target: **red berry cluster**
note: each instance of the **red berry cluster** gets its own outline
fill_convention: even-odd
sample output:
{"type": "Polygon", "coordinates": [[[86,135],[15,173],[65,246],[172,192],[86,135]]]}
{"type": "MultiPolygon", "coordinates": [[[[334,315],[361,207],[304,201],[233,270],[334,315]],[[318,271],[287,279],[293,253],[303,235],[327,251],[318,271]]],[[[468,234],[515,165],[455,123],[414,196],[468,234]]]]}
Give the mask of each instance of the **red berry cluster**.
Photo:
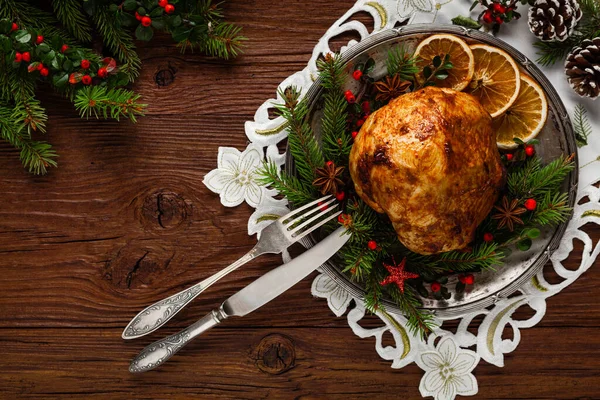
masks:
{"type": "Polygon", "coordinates": [[[464,284],[466,285],[470,285],[474,284],[475,280],[474,275],[472,274],[462,274],[458,276],[459,281],[464,284]]]}
{"type": "MultiPolygon", "coordinates": [[[[152,19],[148,16],[147,15],[141,16],[136,10],[135,15],[136,19],[140,22],[142,26],[146,27],[150,27],[152,23],[152,19]]],[[[175,10],[175,6],[169,3],[168,4],[168,0],[159,0],[158,3],[159,6],[164,9],[165,13],[170,14],[172,14],[175,10]]]]}
{"type": "Polygon", "coordinates": [[[520,14],[516,10],[516,0],[494,0],[490,1],[486,0],[476,0],[476,3],[481,3],[486,9],[480,14],[479,19],[485,24],[498,26],[506,22],[510,22],[511,20],[520,18],[520,14]]]}

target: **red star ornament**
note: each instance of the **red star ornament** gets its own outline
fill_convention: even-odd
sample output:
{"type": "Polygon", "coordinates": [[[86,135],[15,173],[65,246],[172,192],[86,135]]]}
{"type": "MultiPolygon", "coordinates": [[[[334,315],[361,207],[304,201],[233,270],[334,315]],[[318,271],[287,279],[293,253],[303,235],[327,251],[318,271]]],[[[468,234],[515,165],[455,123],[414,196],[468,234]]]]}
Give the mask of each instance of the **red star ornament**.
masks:
{"type": "Polygon", "coordinates": [[[388,271],[391,274],[383,280],[380,284],[383,285],[387,285],[391,283],[395,283],[403,294],[404,290],[405,281],[409,279],[414,279],[419,277],[419,275],[411,272],[405,271],[406,258],[404,258],[399,265],[389,265],[383,262],[383,265],[388,271]]]}

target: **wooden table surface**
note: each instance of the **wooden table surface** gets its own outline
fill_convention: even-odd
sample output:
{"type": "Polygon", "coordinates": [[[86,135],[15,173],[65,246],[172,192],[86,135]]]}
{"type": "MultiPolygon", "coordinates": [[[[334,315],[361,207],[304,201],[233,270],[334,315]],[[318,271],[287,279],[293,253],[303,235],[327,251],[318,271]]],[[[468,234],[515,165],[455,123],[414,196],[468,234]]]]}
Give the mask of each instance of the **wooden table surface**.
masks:
{"type": "MultiPolygon", "coordinates": [[[[256,239],[247,235],[246,221],[253,210],[246,205],[231,209],[222,207],[218,198],[201,183],[204,175],[215,167],[218,146],[246,147],[243,122],[252,118],[257,107],[272,95],[282,80],[305,65],[319,36],[352,5],[352,1],[230,1],[225,5],[228,18],[242,25],[249,40],[244,55],[231,63],[192,54],[181,55],[167,37],[139,47],[144,69],[134,87],[148,104],[147,115],[136,124],[80,120],[69,102],[49,93],[41,97],[50,114],[47,135],[60,154],[60,168],[43,177],[34,177],[20,169],[17,152],[2,142],[0,150],[0,398],[91,398],[95,399],[166,398],[330,398],[334,399],[419,398],[418,385],[423,372],[414,365],[395,371],[375,353],[373,339],[360,339],[353,334],[344,318],[335,318],[324,300],[310,296],[310,277],[275,301],[243,319],[230,320],[190,345],[160,370],[134,376],[127,371],[129,362],[147,343],[185,327],[229,295],[243,287],[279,261],[277,256],[264,256],[213,287],[162,330],[146,338],[125,342],[120,337],[123,327],[142,307],[184,288],[231,263],[252,247],[256,239]],[[166,86],[158,86],[154,77],[162,70],[173,74],[174,80],[166,86]]],[[[594,268],[548,303],[547,315],[535,328],[522,331],[521,343],[502,369],[483,363],[476,369],[480,398],[541,399],[600,398],[600,307],[593,290],[600,286],[600,269],[594,268]]],[[[600,239],[600,228],[589,228],[596,240],[600,239]]],[[[576,254],[567,266],[576,267],[580,257],[576,254]]],[[[365,324],[374,327],[377,321],[371,318],[365,324]]]]}

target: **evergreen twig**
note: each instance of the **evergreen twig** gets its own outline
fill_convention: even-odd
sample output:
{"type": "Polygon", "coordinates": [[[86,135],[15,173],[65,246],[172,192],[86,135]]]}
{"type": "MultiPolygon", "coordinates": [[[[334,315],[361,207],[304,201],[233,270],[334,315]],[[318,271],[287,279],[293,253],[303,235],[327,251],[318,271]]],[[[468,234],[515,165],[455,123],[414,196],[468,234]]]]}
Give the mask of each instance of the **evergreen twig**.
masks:
{"type": "Polygon", "coordinates": [[[386,62],[388,76],[399,75],[402,80],[414,81],[414,77],[420,70],[417,66],[417,57],[407,51],[404,45],[399,45],[389,50],[386,62]]]}
{"type": "Polygon", "coordinates": [[[587,109],[581,104],[577,104],[574,111],[573,125],[575,136],[577,143],[578,147],[582,147],[588,144],[587,140],[592,132],[592,128],[587,115],[587,109]]]}
{"type": "Polygon", "coordinates": [[[67,30],[72,35],[78,40],[82,42],[90,42],[92,38],[91,35],[91,28],[86,17],[81,8],[81,2],[78,0],[52,0],[52,6],[58,19],[67,30]]]}
{"type": "Polygon", "coordinates": [[[76,94],[74,103],[81,116],[88,118],[93,115],[97,118],[102,117],[105,119],[110,118],[119,121],[122,116],[129,119],[133,122],[136,122],[136,116],[144,116],[143,111],[146,105],[138,103],[140,95],[128,90],[122,89],[109,89],[99,86],[81,88],[76,94]]]}

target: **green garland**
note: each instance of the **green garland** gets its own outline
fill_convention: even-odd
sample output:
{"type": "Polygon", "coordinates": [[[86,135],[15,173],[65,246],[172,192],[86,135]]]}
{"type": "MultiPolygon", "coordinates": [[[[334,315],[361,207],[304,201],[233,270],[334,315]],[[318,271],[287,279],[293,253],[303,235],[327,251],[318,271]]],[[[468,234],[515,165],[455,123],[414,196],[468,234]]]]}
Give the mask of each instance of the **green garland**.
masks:
{"type": "Polygon", "coordinates": [[[237,56],[241,50],[244,38],[239,27],[224,21],[220,5],[206,0],[51,0],[52,12],[41,10],[27,0],[2,0],[0,11],[0,137],[19,150],[22,163],[32,173],[45,174],[49,167],[57,167],[56,154],[49,143],[34,140],[33,133],[45,133],[47,117],[45,110],[35,96],[38,86],[49,86],[71,99],[82,117],[125,119],[136,122],[137,117],[143,115],[145,104],[139,103],[140,95],[123,88],[138,78],[142,62],[136,51],[135,40],[148,41],[152,39],[155,31],[163,31],[170,35],[182,50],[198,50],[208,55],[227,59],[237,56]],[[107,52],[116,59],[102,56],[91,49],[93,32],[97,32],[107,52]]]}
{"type": "MultiPolygon", "coordinates": [[[[513,245],[523,251],[530,248],[533,240],[540,235],[540,227],[555,225],[566,220],[572,209],[568,208],[567,194],[560,191],[562,183],[574,166],[571,157],[560,157],[546,165],[542,165],[540,158],[533,154],[536,140],[526,143],[518,141],[519,149],[501,157],[507,169],[507,184],[496,206],[502,207],[503,202],[512,203],[520,212],[513,232],[500,225],[497,211],[493,211],[478,228],[474,242],[468,250],[458,250],[427,256],[411,252],[400,243],[391,223],[386,215],[377,213],[357,196],[346,168],[342,178],[345,183],[342,196],[344,212],[336,223],[331,223],[325,231],[331,231],[341,223],[352,233],[351,240],[338,252],[336,261],[349,276],[365,288],[365,302],[367,309],[373,312],[383,309],[382,298],[391,299],[402,311],[407,318],[412,331],[424,334],[432,330],[433,316],[422,308],[420,296],[448,300],[452,295],[446,286],[450,275],[461,273],[455,291],[460,294],[472,280],[472,273],[493,269],[501,264],[513,245]],[[403,293],[394,285],[381,286],[380,282],[389,274],[383,264],[391,264],[406,258],[406,271],[418,274],[420,278],[407,280],[403,293]],[[536,207],[528,211],[524,206],[535,203],[536,207]],[[427,290],[437,284],[438,290],[427,290]]],[[[300,92],[293,86],[280,93],[285,103],[277,107],[280,113],[287,121],[289,150],[295,161],[297,175],[281,170],[273,163],[267,163],[260,172],[262,184],[272,186],[296,207],[319,198],[321,194],[313,184],[315,171],[328,159],[340,166],[347,166],[352,143],[352,134],[370,113],[388,103],[376,99],[377,84],[383,81],[376,82],[368,75],[375,65],[372,59],[358,66],[353,76],[361,81],[362,85],[356,96],[343,90],[346,73],[339,56],[329,56],[318,63],[323,91],[322,97],[321,146],[307,119],[308,106],[305,100],[300,100],[300,92]]],[[[424,69],[417,68],[419,60],[400,47],[389,52],[387,63],[388,73],[410,82],[410,89],[414,90],[424,85],[416,83],[415,75],[424,69]]],[[[446,70],[452,68],[451,59],[441,57],[425,67],[431,70],[425,74],[426,85],[433,85],[447,77],[446,70]]]]}

